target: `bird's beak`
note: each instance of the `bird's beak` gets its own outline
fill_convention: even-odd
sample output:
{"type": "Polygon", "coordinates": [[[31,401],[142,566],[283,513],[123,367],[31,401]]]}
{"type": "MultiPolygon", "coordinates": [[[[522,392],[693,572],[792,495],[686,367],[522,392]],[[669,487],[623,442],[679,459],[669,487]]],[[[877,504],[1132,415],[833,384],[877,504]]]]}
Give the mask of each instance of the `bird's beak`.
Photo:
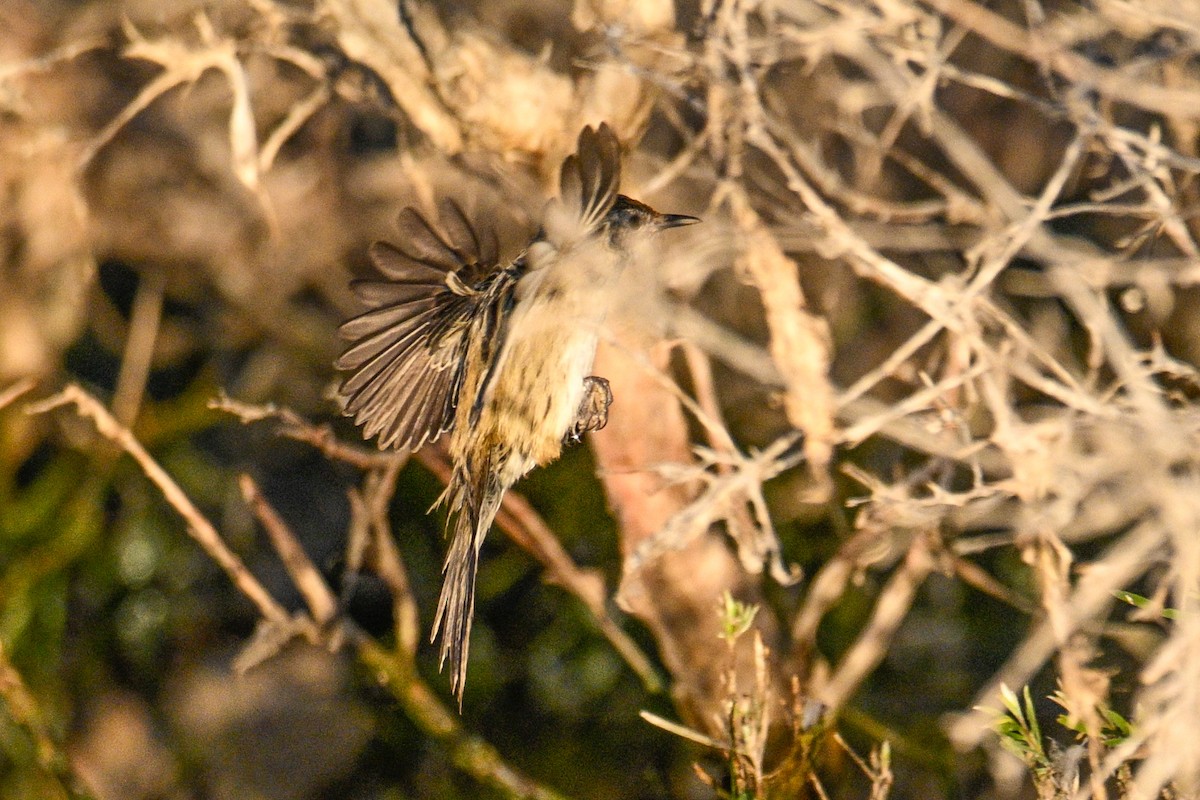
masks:
{"type": "Polygon", "coordinates": [[[684,226],[694,224],[702,221],[698,218],[690,215],[672,214],[664,214],[659,216],[659,226],[664,229],[684,226]]]}

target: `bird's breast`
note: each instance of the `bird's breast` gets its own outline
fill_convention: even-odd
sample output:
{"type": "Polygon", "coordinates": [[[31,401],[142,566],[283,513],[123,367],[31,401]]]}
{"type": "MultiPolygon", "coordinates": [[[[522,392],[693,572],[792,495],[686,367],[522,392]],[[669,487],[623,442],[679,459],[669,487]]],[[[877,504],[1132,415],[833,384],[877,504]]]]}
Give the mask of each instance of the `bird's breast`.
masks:
{"type": "Polygon", "coordinates": [[[584,378],[589,375],[593,365],[602,315],[565,290],[560,293],[542,291],[518,304],[510,321],[506,342],[480,425],[492,428],[496,438],[510,447],[513,454],[530,462],[525,469],[552,461],[560,455],[563,438],[573,425],[584,391],[584,378]]]}
{"type": "Polygon", "coordinates": [[[505,325],[503,347],[487,387],[482,391],[483,407],[471,437],[474,446],[503,452],[511,481],[538,465],[546,464],[560,456],[563,439],[574,424],[584,393],[584,379],[592,370],[600,329],[606,315],[614,280],[622,265],[618,256],[602,241],[596,240],[560,250],[540,242],[530,248],[527,261],[529,269],[515,288],[515,305],[505,325]]]}

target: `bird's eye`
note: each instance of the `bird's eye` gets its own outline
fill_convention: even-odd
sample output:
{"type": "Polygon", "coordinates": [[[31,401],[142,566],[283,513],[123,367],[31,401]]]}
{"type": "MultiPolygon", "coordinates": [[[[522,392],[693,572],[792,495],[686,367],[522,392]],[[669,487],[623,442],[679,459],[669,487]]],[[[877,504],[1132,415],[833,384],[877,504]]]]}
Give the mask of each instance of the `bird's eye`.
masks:
{"type": "Polygon", "coordinates": [[[643,215],[639,213],[637,209],[628,208],[621,210],[620,217],[620,224],[624,227],[640,227],[645,221],[643,215]]]}

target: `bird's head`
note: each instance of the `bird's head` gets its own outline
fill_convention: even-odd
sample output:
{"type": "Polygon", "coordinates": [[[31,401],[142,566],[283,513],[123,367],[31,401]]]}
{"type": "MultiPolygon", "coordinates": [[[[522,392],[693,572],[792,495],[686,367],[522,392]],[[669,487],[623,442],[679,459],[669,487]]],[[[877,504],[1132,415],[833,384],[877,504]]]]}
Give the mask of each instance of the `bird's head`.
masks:
{"type": "Polygon", "coordinates": [[[697,217],[678,214],[662,214],[645,204],[624,195],[617,195],[615,202],[605,216],[603,224],[613,239],[634,231],[656,231],[693,224],[700,221],[697,217]]]}

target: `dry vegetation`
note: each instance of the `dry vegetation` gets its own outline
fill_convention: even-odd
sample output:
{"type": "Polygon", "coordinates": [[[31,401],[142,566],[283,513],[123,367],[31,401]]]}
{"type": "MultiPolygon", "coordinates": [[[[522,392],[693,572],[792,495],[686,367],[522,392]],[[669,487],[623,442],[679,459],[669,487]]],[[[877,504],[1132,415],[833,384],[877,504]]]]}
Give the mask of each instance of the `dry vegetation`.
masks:
{"type": "Polygon", "coordinates": [[[1200,6],[1167,0],[752,0],[422,3],[379,0],[12,2],[0,11],[0,484],[0,797],[450,797],[707,797],[1006,797],[1183,798],[1200,794],[1200,295],[1200,6]],[[607,119],[628,145],[627,193],[706,221],[642,260],[596,365],[616,393],[609,427],[508,498],[497,524],[511,542],[489,546],[464,717],[457,715],[425,641],[438,579],[440,518],[423,514],[449,470],[442,450],[382,455],[338,418],[330,398],[337,323],[354,310],[347,283],[401,206],[453,193],[519,247],[581,126],[607,119]]]}

